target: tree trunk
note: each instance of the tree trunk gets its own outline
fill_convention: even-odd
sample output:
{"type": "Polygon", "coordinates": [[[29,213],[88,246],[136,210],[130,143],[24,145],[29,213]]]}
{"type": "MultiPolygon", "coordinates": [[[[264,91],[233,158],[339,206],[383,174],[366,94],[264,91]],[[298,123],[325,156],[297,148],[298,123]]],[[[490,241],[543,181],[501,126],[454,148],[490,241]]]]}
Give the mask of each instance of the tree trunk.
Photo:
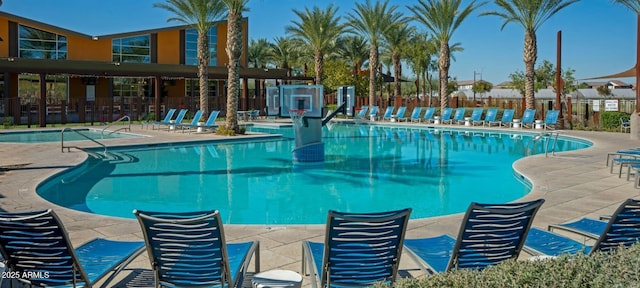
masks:
{"type": "Polygon", "coordinates": [[[401,73],[402,67],[401,69],[400,53],[396,52],[395,51],[392,55],[392,59],[394,68],[394,94],[396,97],[401,96],[401,82],[400,84],[401,73]]]}
{"type": "Polygon", "coordinates": [[[527,31],[525,34],[524,55],[523,55],[525,66],[525,103],[526,109],[535,109],[535,64],[537,57],[537,43],[535,31],[527,31]]]}
{"type": "Polygon", "coordinates": [[[448,73],[450,65],[450,50],[449,46],[447,42],[442,41],[440,45],[439,68],[439,76],[440,90],[441,114],[444,109],[448,107],[449,98],[448,91],[448,73]]]}
{"type": "Polygon", "coordinates": [[[321,83],[323,71],[324,70],[323,63],[323,55],[322,51],[318,50],[316,50],[314,54],[315,67],[316,79],[316,85],[322,85],[321,83]]]}
{"type": "Polygon", "coordinates": [[[198,37],[197,42],[198,48],[197,52],[198,56],[198,67],[199,89],[199,96],[200,102],[199,108],[203,113],[203,117],[208,117],[208,96],[209,92],[208,85],[208,68],[210,60],[209,52],[209,46],[208,31],[198,31],[198,37]]]}
{"type": "Polygon", "coordinates": [[[369,76],[369,106],[375,106],[376,80],[376,70],[378,66],[378,49],[376,45],[370,45],[369,66],[370,75],[369,76]]]}
{"type": "Polygon", "coordinates": [[[242,51],[241,34],[241,14],[232,13],[232,11],[229,11],[228,18],[228,27],[226,52],[229,59],[227,86],[227,105],[226,122],[225,124],[227,129],[239,132],[238,120],[237,115],[239,92],[240,85],[239,74],[240,59],[242,51]]]}

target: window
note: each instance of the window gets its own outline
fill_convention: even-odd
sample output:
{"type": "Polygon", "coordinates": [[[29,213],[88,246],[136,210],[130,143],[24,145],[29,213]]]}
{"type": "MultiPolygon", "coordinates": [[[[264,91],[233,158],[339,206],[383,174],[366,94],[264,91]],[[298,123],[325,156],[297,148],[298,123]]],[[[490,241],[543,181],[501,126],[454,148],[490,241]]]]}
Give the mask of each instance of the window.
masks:
{"type": "Polygon", "coordinates": [[[40,59],[67,59],[67,40],[66,36],[60,35],[21,25],[19,25],[19,57],[23,58],[40,59]]]}
{"type": "MultiPolygon", "coordinates": [[[[198,33],[196,29],[186,29],[185,32],[185,65],[198,65],[197,50],[197,45],[198,33]]],[[[212,26],[209,30],[208,36],[209,40],[209,53],[210,59],[209,66],[217,66],[217,26],[212,26]]]]}
{"type": "Polygon", "coordinates": [[[150,35],[142,35],[124,38],[117,38],[112,40],[112,62],[131,63],[150,63],[150,35]]]}

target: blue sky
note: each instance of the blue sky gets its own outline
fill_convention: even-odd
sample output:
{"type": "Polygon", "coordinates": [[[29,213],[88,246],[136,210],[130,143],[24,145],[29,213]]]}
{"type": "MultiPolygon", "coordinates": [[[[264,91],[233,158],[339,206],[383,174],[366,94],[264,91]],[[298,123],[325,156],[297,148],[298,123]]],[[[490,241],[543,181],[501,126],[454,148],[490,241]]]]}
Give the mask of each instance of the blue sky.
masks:
{"type": "MultiPolygon", "coordinates": [[[[557,31],[562,30],[562,69],[570,68],[575,70],[577,78],[586,78],[615,73],[634,67],[636,48],[636,15],[624,7],[613,4],[611,0],[583,0],[566,8],[544,23],[537,33],[538,41],[538,64],[545,60],[555,63],[557,31]]],[[[158,0],[4,0],[0,10],[9,13],[91,35],[100,35],[173,26],[181,24],[165,21],[172,15],[162,9],[152,7],[153,3],[163,2],[158,0]]],[[[521,27],[511,23],[501,30],[502,20],[494,16],[477,16],[481,11],[494,10],[495,6],[489,0],[487,4],[468,17],[456,31],[450,43],[460,42],[465,51],[454,54],[449,75],[460,80],[469,80],[475,76],[496,84],[507,80],[510,73],[524,70],[522,56],[524,33],[521,27]]],[[[249,39],[266,38],[271,41],[275,38],[285,36],[285,27],[296,19],[293,9],[301,10],[316,5],[323,8],[332,3],[340,8],[338,13],[343,16],[353,11],[355,2],[365,2],[361,0],[318,0],[314,1],[298,0],[249,0],[250,11],[244,14],[249,18],[249,39]]],[[[398,5],[405,15],[414,15],[406,6],[418,4],[413,0],[390,0],[390,4],[398,5]]],[[[426,30],[422,24],[413,23],[420,30],[426,30]]],[[[630,83],[636,80],[627,78],[622,80],[630,83]]],[[[470,1],[462,1],[465,6],[470,1]]]]}

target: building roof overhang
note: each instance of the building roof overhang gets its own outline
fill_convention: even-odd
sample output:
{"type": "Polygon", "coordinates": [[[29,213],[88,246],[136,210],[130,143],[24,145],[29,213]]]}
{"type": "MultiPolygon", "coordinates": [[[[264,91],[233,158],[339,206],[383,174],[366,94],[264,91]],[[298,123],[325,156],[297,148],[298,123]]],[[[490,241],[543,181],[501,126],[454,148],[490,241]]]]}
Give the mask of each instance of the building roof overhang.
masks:
{"type": "MultiPolygon", "coordinates": [[[[60,60],[16,58],[10,57],[8,58],[0,58],[0,72],[9,73],[22,73],[64,75],[83,77],[158,77],[170,79],[171,78],[198,78],[198,71],[197,66],[174,64],[136,63],[105,62],[97,61],[60,60]]],[[[263,68],[247,68],[241,67],[239,73],[241,78],[264,79],[290,79],[309,80],[309,77],[287,77],[287,69],[263,68]]],[[[228,68],[224,66],[209,66],[208,71],[209,79],[227,79],[228,68]]]]}

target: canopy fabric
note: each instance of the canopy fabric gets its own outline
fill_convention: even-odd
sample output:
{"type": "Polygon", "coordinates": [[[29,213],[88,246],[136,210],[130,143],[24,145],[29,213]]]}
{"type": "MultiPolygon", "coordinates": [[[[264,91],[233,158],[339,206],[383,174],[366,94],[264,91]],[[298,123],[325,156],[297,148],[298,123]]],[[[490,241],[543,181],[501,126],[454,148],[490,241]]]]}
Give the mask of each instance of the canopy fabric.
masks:
{"type": "Polygon", "coordinates": [[[613,74],[583,79],[584,80],[602,79],[617,78],[636,77],[636,68],[634,67],[631,68],[625,71],[613,74]]]}

